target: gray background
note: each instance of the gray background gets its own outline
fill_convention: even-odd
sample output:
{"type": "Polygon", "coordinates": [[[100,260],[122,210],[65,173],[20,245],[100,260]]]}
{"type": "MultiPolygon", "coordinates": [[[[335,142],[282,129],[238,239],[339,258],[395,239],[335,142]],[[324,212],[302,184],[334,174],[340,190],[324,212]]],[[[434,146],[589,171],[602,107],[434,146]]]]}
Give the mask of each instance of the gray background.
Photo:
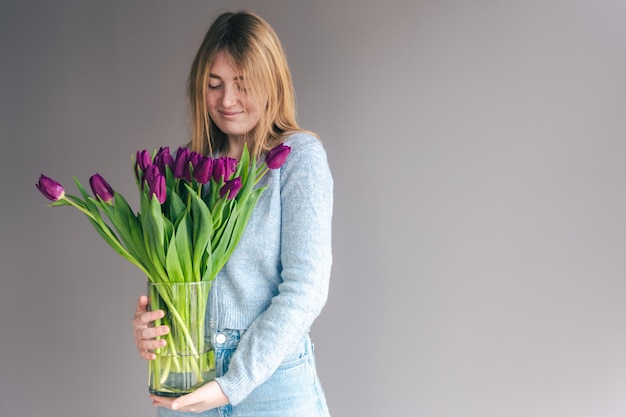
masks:
{"type": "Polygon", "coordinates": [[[144,277],[103,243],[83,216],[71,208],[49,208],[33,185],[41,172],[58,179],[73,193],[72,175],[84,182],[97,171],[135,204],[130,156],[138,149],[180,144],[187,139],[185,84],[190,63],[209,23],[221,9],[252,8],[268,20],[282,38],[294,76],[301,125],[319,133],[325,143],[336,182],[333,277],[329,302],[313,329],[320,372],[333,416],[524,417],[623,417],[626,413],[626,335],[624,327],[626,280],[626,164],[626,4],[623,0],[433,1],[54,1],[0,1],[0,136],[2,140],[0,274],[0,416],[153,416],[147,393],[147,366],[134,349],[129,325],[136,299],[144,290],[144,277]]]}

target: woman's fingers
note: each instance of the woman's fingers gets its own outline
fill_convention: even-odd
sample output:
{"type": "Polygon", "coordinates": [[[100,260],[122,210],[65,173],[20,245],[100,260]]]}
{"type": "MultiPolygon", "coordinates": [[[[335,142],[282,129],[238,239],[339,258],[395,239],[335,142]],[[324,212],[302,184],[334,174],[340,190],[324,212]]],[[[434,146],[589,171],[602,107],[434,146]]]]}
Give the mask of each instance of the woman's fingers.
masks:
{"type": "Polygon", "coordinates": [[[154,349],[160,348],[166,346],[166,341],[163,339],[156,339],[154,338],[169,333],[169,328],[166,326],[159,326],[157,327],[145,327],[138,329],[138,333],[136,333],[135,342],[140,355],[144,358],[150,360],[156,359],[156,356],[153,352],[154,349]]]}
{"type": "Polygon", "coordinates": [[[156,327],[144,327],[136,329],[138,333],[137,341],[144,340],[151,340],[159,336],[162,336],[169,333],[169,327],[164,325],[156,327]]]}
{"type": "Polygon", "coordinates": [[[157,356],[151,351],[166,345],[165,339],[154,339],[169,333],[169,327],[164,325],[154,327],[154,321],[164,317],[164,310],[147,311],[148,298],[144,295],[139,297],[133,320],[132,321],[134,339],[140,355],[145,359],[152,360],[157,356]]]}

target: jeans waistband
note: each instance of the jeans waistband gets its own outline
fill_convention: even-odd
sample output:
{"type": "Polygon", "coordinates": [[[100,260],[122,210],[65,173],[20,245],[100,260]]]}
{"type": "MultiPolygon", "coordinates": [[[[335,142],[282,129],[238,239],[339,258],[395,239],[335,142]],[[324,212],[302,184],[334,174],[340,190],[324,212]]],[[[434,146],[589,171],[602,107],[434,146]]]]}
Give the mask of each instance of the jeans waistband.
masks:
{"type": "MultiPolygon", "coordinates": [[[[224,329],[226,330],[218,331],[210,335],[210,342],[215,349],[235,349],[246,330],[224,329]]],[[[308,353],[312,351],[313,347],[308,332],[298,344],[295,351],[303,353],[308,353]]]]}
{"type": "Polygon", "coordinates": [[[240,339],[246,331],[244,330],[225,329],[225,330],[214,332],[216,333],[211,334],[210,339],[211,344],[216,348],[223,349],[232,349],[236,348],[238,344],[240,339]]]}

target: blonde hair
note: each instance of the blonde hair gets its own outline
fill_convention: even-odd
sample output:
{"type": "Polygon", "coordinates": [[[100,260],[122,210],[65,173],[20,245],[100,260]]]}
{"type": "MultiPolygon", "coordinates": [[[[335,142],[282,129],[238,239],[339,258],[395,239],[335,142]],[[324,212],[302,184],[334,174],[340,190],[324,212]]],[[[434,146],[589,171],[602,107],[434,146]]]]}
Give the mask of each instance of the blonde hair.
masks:
{"type": "Polygon", "coordinates": [[[188,93],[190,102],[191,132],[190,146],[192,150],[210,155],[219,150],[225,145],[227,137],[210,118],[206,105],[206,94],[210,69],[217,53],[223,51],[233,67],[242,72],[244,87],[248,88],[253,98],[265,108],[257,125],[248,135],[246,140],[251,154],[258,156],[282,142],[284,133],[300,130],[296,120],[295,95],[291,75],[282,46],[275,32],[267,22],[252,12],[242,11],[236,13],[226,12],[219,15],[209,28],[193,62],[188,82],[188,93]]]}

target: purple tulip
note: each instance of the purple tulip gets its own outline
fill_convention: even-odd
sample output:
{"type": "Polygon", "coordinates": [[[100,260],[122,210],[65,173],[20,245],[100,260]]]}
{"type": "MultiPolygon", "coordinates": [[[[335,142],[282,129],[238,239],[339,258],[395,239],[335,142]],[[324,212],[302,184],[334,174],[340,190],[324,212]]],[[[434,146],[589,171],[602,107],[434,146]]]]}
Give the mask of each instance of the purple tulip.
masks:
{"type": "Polygon", "coordinates": [[[136,178],[141,179],[141,173],[145,172],[146,168],[152,164],[152,160],[150,155],[147,150],[138,151],[138,150],[136,154],[135,167],[135,172],[136,178]]]}
{"type": "Polygon", "coordinates": [[[199,162],[203,155],[193,151],[190,151],[189,157],[189,161],[194,169],[199,162]]]}
{"type": "Polygon", "coordinates": [[[190,152],[188,148],[179,147],[177,151],[174,166],[174,174],[175,178],[182,179],[186,179],[187,181],[191,181],[191,175],[189,167],[190,157],[190,152]]]}
{"type": "Polygon", "coordinates": [[[225,166],[223,158],[218,158],[214,160],[214,161],[212,169],[212,173],[213,179],[217,182],[224,177],[225,171],[225,166]]]}
{"type": "Polygon", "coordinates": [[[57,201],[63,198],[65,194],[65,191],[62,185],[53,179],[41,174],[38,182],[36,185],[37,189],[47,198],[52,201],[57,201]]]}
{"type": "Polygon", "coordinates": [[[162,204],[165,202],[167,193],[166,186],[165,176],[157,172],[149,184],[149,193],[150,199],[154,195],[156,196],[160,204],[162,204]]]}
{"type": "Polygon", "coordinates": [[[152,159],[150,154],[147,150],[137,151],[137,160],[140,167],[143,170],[148,166],[152,164],[152,159]]]}
{"type": "Polygon", "coordinates": [[[289,146],[282,144],[280,144],[268,152],[265,159],[266,165],[271,169],[277,169],[281,167],[285,162],[291,150],[289,146]]]}
{"type": "Polygon", "coordinates": [[[155,165],[149,165],[146,169],[143,174],[143,178],[142,179],[149,184],[151,184],[153,180],[156,176],[161,174],[161,172],[157,166],[155,165]]]}
{"type": "Polygon", "coordinates": [[[175,159],[170,153],[169,147],[161,147],[156,154],[154,159],[154,163],[159,169],[162,174],[166,174],[166,167],[170,167],[171,170],[173,170],[175,165],[175,159]]]}
{"type": "Polygon", "coordinates": [[[112,188],[100,174],[96,173],[97,174],[92,175],[89,180],[91,188],[95,196],[105,203],[108,203],[112,201],[114,196],[114,192],[112,188]]]}
{"type": "Polygon", "coordinates": [[[227,157],[221,157],[213,160],[213,166],[212,171],[213,179],[218,183],[220,179],[227,180],[231,177],[236,170],[237,166],[237,160],[233,158],[227,157]]]}
{"type": "Polygon", "coordinates": [[[198,183],[205,184],[210,180],[212,172],[212,165],[213,161],[211,158],[201,155],[200,155],[197,162],[194,166],[194,170],[193,174],[195,179],[198,183]]]}
{"type": "Polygon", "coordinates": [[[227,200],[231,200],[235,198],[242,187],[242,182],[241,177],[237,177],[233,179],[225,182],[225,183],[221,188],[219,193],[220,197],[224,198],[228,194],[227,200]]]}

